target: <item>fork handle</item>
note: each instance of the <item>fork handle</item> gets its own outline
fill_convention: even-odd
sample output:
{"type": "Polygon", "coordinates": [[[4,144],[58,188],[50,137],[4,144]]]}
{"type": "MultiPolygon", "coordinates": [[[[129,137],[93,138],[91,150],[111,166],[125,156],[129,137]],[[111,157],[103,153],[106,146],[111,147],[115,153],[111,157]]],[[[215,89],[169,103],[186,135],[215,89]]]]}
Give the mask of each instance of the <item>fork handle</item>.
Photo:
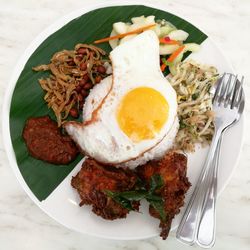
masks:
{"type": "Polygon", "coordinates": [[[221,136],[217,146],[216,152],[214,160],[212,164],[208,170],[207,183],[206,193],[202,211],[202,213],[197,232],[197,244],[205,248],[209,248],[213,246],[215,242],[216,222],[216,211],[217,189],[217,185],[218,177],[217,179],[218,171],[219,159],[221,143],[222,139],[222,133],[221,136]]]}
{"type": "Polygon", "coordinates": [[[206,159],[205,163],[200,174],[194,190],[186,209],[183,216],[176,233],[176,238],[182,242],[189,245],[193,245],[195,243],[196,239],[197,232],[198,226],[200,220],[204,199],[205,199],[204,194],[206,186],[206,180],[208,171],[216,150],[218,142],[222,132],[222,130],[219,126],[219,128],[215,130],[215,133],[212,140],[209,152],[206,159]]]}

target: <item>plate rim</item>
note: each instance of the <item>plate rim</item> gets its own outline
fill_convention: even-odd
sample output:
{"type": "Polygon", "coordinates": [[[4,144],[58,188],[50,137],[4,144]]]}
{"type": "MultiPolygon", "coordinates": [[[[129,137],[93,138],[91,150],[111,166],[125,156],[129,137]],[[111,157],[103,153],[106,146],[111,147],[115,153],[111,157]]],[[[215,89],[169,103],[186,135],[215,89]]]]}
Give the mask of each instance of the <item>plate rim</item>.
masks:
{"type": "MultiPolygon", "coordinates": [[[[226,62],[231,68],[233,73],[235,73],[234,67],[225,55],[223,51],[214,41],[209,35],[209,34],[205,29],[201,29],[186,17],[182,18],[180,13],[177,11],[168,10],[167,6],[163,6],[163,4],[157,3],[152,4],[146,0],[135,0],[137,1],[127,0],[119,3],[113,0],[108,2],[94,3],[73,11],[61,17],[40,32],[33,40],[24,51],[13,70],[4,95],[2,110],[2,131],[4,148],[7,155],[8,161],[20,185],[32,201],[47,215],[58,223],[71,230],[84,233],[75,229],[74,229],[53,217],[42,205],[42,201],[39,201],[35,195],[32,192],[26,183],[18,167],[11,139],[10,130],[10,124],[9,117],[11,101],[17,81],[27,61],[34,52],[44,40],[71,21],[93,10],[101,8],[117,6],[141,5],[158,9],[180,17],[191,24],[201,30],[218,49],[223,56],[226,62]]],[[[240,157],[244,141],[245,125],[244,112],[241,121],[242,119],[242,127],[243,131],[240,143],[240,149],[236,161],[228,178],[223,184],[221,189],[218,193],[219,197],[231,179],[239,162],[240,157]]],[[[157,234],[148,235],[144,237],[133,237],[127,238],[111,237],[103,235],[84,232],[85,235],[114,240],[138,240],[147,239],[156,236],[157,234]]],[[[176,228],[172,228],[171,231],[175,229],[176,228]]]]}

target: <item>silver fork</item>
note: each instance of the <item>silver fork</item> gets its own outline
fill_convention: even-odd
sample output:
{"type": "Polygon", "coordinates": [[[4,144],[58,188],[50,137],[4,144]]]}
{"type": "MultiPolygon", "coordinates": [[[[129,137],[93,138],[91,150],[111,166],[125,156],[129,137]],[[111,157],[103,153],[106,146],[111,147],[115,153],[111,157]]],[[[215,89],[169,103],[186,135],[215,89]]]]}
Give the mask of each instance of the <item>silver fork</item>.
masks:
{"type": "Polygon", "coordinates": [[[210,247],[214,244],[215,232],[215,207],[216,197],[218,160],[212,165],[216,149],[220,140],[221,136],[224,131],[238,120],[244,108],[244,102],[242,86],[243,77],[240,82],[237,80],[237,76],[230,74],[224,74],[219,80],[213,100],[213,108],[215,112],[215,131],[208,155],[205,162],[193,193],[182,219],[178,228],[176,236],[181,242],[192,245],[196,242],[203,247],[210,247]],[[212,226],[207,227],[208,223],[212,226]]]}
{"type": "Polygon", "coordinates": [[[234,110],[238,111],[238,116],[236,113],[236,118],[234,122],[223,130],[220,139],[218,143],[214,160],[208,170],[206,181],[207,182],[205,198],[203,205],[202,215],[198,226],[197,237],[197,244],[202,247],[209,248],[213,246],[215,242],[215,232],[216,226],[215,222],[216,216],[216,206],[215,208],[217,195],[218,167],[220,151],[220,147],[223,133],[240,119],[241,115],[243,112],[245,103],[243,90],[242,86],[244,78],[242,77],[240,83],[237,79],[237,76],[230,75],[231,78],[234,77],[235,85],[235,91],[240,91],[234,93],[239,96],[236,96],[231,100],[231,109],[237,108],[234,110]]]}

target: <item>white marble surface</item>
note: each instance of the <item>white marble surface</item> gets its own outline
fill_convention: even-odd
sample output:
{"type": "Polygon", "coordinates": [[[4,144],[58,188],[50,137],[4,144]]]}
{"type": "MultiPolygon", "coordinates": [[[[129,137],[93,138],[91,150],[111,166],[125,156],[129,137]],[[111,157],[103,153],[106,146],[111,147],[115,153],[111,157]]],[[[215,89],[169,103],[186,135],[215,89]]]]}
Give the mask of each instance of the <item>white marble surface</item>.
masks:
{"type": "MultiPolygon", "coordinates": [[[[11,169],[2,145],[2,136],[0,133],[0,250],[11,250],[22,249],[29,250],[33,249],[40,250],[73,250],[88,249],[131,250],[182,249],[191,249],[191,247],[184,246],[174,238],[174,233],[171,234],[167,241],[162,241],[159,237],[141,241],[111,241],[90,237],[73,232],[63,227],[43,213],[26,195],[17,181],[11,169]]],[[[250,65],[249,61],[250,55],[249,43],[250,39],[250,0],[217,0],[201,1],[197,0],[155,1],[151,0],[150,3],[159,3],[191,20],[209,33],[211,38],[221,47],[239,74],[243,74],[246,78],[245,85],[246,99],[250,98],[250,65]]],[[[88,1],[84,0],[56,0],[52,1],[46,0],[35,1],[29,0],[0,0],[0,102],[2,106],[4,93],[13,68],[23,51],[35,37],[41,31],[54,21],[63,15],[76,9],[82,7],[91,2],[101,2],[97,0],[88,1]]],[[[217,233],[217,240],[214,249],[228,250],[235,249],[245,250],[250,249],[250,170],[249,162],[250,158],[250,134],[247,129],[250,124],[250,107],[247,102],[245,113],[246,117],[246,128],[245,141],[238,166],[228,186],[218,200],[217,233]]]]}

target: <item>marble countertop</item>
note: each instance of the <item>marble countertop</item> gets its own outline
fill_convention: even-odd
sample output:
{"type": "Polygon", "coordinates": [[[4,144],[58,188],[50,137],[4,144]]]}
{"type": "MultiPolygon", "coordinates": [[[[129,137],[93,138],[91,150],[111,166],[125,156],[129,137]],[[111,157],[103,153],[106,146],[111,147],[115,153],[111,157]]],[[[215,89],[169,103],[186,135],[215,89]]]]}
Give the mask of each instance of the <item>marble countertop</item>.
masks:
{"type": "MultiPolygon", "coordinates": [[[[167,241],[163,241],[158,237],[140,241],[117,241],[105,240],[87,236],[74,232],[60,225],[44,213],[33,203],[20,186],[11,169],[2,144],[2,134],[0,134],[0,249],[9,250],[23,249],[28,250],[58,250],[78,250],[82,249],[115,250],[126,250],[191,249],[191,247],[185,246],[175,240],[174,233],[171,233],[167,241]]],[[[223,48],[225,54],[232,63],[237,73],[245,75],[245,87],[246,99],[250,98],[250,65],[249,61],[250,53],[249,45],[250,37],[250,0],[220,0],[200,1],[196,0],[156,1],[151,0],[150,3],[160,3],[170,10],[179,14],[197,24],[206,31],[219,47],[223,48]]],[[[97,0],[56,0],[52,1],[46,0],[35,1],[29,0],[0,0],[0,103],[2,107],[4,93],[14,66],[24,50],[35,37],[45,28],[60,17],[89,3],[101,2],[97,0]]],[[[245,250],[250,249],[250,169],[249,165],[250,155],[250,134],[246,129],[245,140],[238,166],[228,185],[218,200],[217,212],[217,239],[214,249],[226,250],[235,249],[245,250]]],[[[246,128],[250,126],[250,107],[247,102],[245,113],[246,128]]]]}

